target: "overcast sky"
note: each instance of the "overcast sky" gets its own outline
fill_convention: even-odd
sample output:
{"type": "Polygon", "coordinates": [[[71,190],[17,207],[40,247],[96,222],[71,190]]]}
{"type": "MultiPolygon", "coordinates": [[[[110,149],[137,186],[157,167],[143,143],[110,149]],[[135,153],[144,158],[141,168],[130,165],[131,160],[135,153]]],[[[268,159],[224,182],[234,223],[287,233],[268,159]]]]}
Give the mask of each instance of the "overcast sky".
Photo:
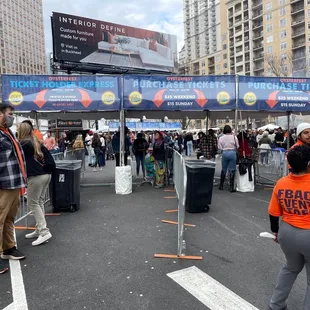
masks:
{"type": "Polygon", "coordinates": [[[43,0],[45,34],[46,50],[52,52],[52,41],[50,19],[53,11],[101,20],[131,26],[143,28],[177,35],[178,39],[178,50],[182,49],[183,41],[183,14],[182,10],[183,6],[183,0],[158,0],[154,1],[146,0],[43,0]]]}

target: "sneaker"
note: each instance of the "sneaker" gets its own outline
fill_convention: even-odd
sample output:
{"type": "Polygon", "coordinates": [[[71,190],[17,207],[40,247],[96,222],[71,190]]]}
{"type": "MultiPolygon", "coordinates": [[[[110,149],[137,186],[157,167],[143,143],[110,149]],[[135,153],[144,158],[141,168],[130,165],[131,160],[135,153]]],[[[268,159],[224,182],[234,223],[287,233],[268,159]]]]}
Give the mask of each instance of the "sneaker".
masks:
{"type": "Polygon", "coordinates": [[[40,237],[39,236],[38,232],[36,231],[33,232],[25,235],[26,240],[27,239],[32,239],[40,237]]]}
{"type": "Polygon", "coordinates": [[[93,171],[94,172],[98,171],[94,168],[93,171]]]}
{"type": "Polygon", "coordinates": [[[8,271],[8,267],[5,267],[5,266],[1,260],[0,262],[0,274],[2,274],[8,271]]]}
{"type": "Polygon", "coordinates": [[[3,251],[2,255],[1,253],[1,258],[6,260],[10,259],[15,260],[21,260],[25,258],[25,254],[24,256],[16,247],[14,247],[8,250],[3,251]]]}
{"type": "Polygon", "coordinates": [[[101,166],[100,171],[103,171],[103,168],[101,166]]]}
{"type": "Polygon", "coordinates": [[[33,246],[37,246],[42,244],[52,238],[52,234],[50,233],[45,234],[47,235],[41,236],[41,235],[36,239],[38,240],[33,241],[32,244],[33,246]]]}

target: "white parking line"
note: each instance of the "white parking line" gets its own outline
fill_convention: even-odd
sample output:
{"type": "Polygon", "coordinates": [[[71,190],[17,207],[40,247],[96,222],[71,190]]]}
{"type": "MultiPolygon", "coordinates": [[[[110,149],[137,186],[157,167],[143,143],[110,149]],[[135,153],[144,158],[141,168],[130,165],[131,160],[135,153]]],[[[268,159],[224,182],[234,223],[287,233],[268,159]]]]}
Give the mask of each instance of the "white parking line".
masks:
{"type": "Polygon", "coordinates": [[[22,273],[21,268],[20,261],[12,260],[9,261],[10,265],[10,272],[11,278],[12,292],[13,298],[14,310],[28,310],[28,308],[25,290],[22,273]]]}
{"type": "Polygon", "coordinates": [[[168,278],[169,277],[181,286],[211,310],[259,310],[223,285],[216,281],[216,280],[209,276],[198,268],[194,266],[189,268],[188,268],[167,274],[168,278]]]}
{"type": "Polygon", "coordinates": [[[14,305],[14,303],[12,303],[5,308],[2,310],[15,310],[14,305]]]}

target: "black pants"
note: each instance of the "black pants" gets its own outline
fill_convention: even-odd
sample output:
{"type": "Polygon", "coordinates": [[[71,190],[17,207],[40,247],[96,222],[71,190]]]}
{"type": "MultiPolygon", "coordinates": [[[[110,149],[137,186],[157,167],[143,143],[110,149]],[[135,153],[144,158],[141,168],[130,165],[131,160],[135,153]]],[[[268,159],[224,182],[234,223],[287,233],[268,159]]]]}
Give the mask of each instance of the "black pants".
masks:
{"type": "MultiPolygon", "coordinates": [[[[119,165],[120,167],[120,153],[115,153],[116,163],[117,168],[119,165]]],[[[125,156],[124,160],[125,166],[127,165],[127,161],[128,153],[125,153],[124,156],[125,156]]]]}

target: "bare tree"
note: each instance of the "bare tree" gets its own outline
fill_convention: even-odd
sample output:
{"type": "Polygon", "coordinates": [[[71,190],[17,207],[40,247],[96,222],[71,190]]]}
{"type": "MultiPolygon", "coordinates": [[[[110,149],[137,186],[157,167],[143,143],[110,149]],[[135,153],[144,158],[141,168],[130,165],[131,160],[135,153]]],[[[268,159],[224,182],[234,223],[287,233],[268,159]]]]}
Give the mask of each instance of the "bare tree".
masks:
{"type": "Polygon", "coordinates": [[[192,120],[187,117],[186,117],[182,119],[177,120],[182,124],[182,130],[186,130],[188,129],[191,122],[191,121],[192,120]]]}
{"type": "Polygon", "coordinates": [[[267,70],[273,74],[275,76],[279,77],[283,76],[285,77],[292,76],[293,70],[293,59],[291,54],[287,53],[288,54],[283,54],[279,55],[275,54],[267,54],[265,58],[265,61],[267,66],[267,70]]]}

